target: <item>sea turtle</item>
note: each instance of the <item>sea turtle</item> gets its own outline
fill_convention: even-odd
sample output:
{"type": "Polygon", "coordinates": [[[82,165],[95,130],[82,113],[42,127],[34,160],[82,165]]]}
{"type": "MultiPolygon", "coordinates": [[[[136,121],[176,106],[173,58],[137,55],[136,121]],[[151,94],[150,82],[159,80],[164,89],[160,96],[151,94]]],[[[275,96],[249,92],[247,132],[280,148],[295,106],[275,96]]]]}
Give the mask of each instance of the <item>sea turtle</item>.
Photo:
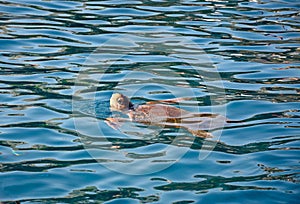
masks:
{"type": "Polygon", "coordinates": [[[134,106],[127,96],[119,93],[114,93],[111,97],[110,102],[110,106],[111,110],[116,111],[122,112],[128,116],[128,118],[107,118],[106,122],[111,128],[118,129],[122,124],[122,122],[130,121],[144,124],[149,125],[168,127],[183,128],[185,129],[194,135],[204,138],[212,137],[212,135],[205,130],[209,130],[223,127],[226,121],[225,117],[218,114],[202,113],[194,113],[169,105],[164,104],[167,103],[176,103],[180,101],[185,100],[184,98],[165,100],[150,102],[140,105],[134,106]]]}

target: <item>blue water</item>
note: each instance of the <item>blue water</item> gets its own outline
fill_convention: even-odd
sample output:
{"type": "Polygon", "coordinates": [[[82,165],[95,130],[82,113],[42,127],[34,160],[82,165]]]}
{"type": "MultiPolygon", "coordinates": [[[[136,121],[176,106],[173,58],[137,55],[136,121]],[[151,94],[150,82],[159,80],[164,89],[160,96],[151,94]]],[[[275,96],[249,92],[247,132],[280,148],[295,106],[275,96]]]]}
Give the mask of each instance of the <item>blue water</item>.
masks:
{"type": "Polygon", "coordinates": [[[0,202],[43,203],[291,203],[299,203],[300,195],[299,175],[300,171],[299,156],[300,140],[299,127],[300,27],[299,4],[298,0],[228,1],[200,1],[196,0],[170,1],[159,0],[147,1],[134,0],[130,1],[109,0],[105,1],[5,0],[0,2],[0,187],[0,202]],[[120,92],[129,96],[135,104],[181,97],[189,98],[173,105],[192,112],[211,112],[223,115],[236,123],[209,130],[214,138],[208,139],[195,137],[183,129],[138,124],[127,122],[117,131],[105,124],[106,117],[127,117],[109,109],[110,94],[120,92]]]}

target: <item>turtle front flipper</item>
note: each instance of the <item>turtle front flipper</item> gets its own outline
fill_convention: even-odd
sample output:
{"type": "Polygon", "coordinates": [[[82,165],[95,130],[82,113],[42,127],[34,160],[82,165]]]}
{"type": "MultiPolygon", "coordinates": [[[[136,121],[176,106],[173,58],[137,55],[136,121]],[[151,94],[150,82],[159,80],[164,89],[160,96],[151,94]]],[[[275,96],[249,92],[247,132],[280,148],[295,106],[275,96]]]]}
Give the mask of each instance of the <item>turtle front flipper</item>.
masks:
{"type": "Polygon", "coordinates": [[[125,121],[120,118],[106,118],[106,120],[104,121],[107,125],[116,130],[117,130],[124,124],[122,123],[125,121]]]}
{"type": "Polygon", "coordinates": [[[182,101],[186,101],[191,99],[189,98],[176,98],[172,99],[160,100],[154,101],[150,101],[145,104],[155,104],[166,103],[170,103],[170,104],[174,103],[178,103],[182,101]]]}

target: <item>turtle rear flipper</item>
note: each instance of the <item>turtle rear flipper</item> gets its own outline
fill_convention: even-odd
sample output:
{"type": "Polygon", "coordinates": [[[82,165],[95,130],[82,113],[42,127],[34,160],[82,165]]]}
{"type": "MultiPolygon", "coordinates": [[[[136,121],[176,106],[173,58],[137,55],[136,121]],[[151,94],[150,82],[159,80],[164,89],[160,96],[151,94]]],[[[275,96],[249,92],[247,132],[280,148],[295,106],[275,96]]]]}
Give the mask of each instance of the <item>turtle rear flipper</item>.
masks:
{"type": "Polygon", "coordinates": [[[197,137],[206,138],[212,138],[213,136],[212,134],[206,131],[202,130],[196,130],[188,128],[187,130],[195,136],[197,137]]]}

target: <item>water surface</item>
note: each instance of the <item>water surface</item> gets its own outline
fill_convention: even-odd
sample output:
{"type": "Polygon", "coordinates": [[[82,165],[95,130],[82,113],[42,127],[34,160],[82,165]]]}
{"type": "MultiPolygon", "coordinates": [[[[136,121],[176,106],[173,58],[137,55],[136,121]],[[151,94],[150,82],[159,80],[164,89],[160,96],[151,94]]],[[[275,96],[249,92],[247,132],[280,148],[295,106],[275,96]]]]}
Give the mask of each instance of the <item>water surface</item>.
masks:
{"type": "Polygon", "coordinates": [[[299,73],[300,21],[298,1],[279,0],[259,1],[120,1],[116,0],[106,1],[32,1],[7,0],[0,2],[0,117],[0,201],[19,201],[23,203],[229,203],[297,203],[299,199],[299,73]],[[134,102],[140,104],[149,101],[173,98],[178,96],[193,98],[180,104],[181,108],[191,111],[218,112],[232,120],[239,121],[235,125],[211,131],[217,138],[210,140],[194,137],[188,132],[170,128],[162,129],[137,125],[128,135],[110,128],[103,121],[112,115],[108,104],[111,94],[118,91],[131,95],[134,102]],[[202,160],[204,146],[215,148],[202,160]],[[181,152],[176,162],[171,157],[181,152]]]}

